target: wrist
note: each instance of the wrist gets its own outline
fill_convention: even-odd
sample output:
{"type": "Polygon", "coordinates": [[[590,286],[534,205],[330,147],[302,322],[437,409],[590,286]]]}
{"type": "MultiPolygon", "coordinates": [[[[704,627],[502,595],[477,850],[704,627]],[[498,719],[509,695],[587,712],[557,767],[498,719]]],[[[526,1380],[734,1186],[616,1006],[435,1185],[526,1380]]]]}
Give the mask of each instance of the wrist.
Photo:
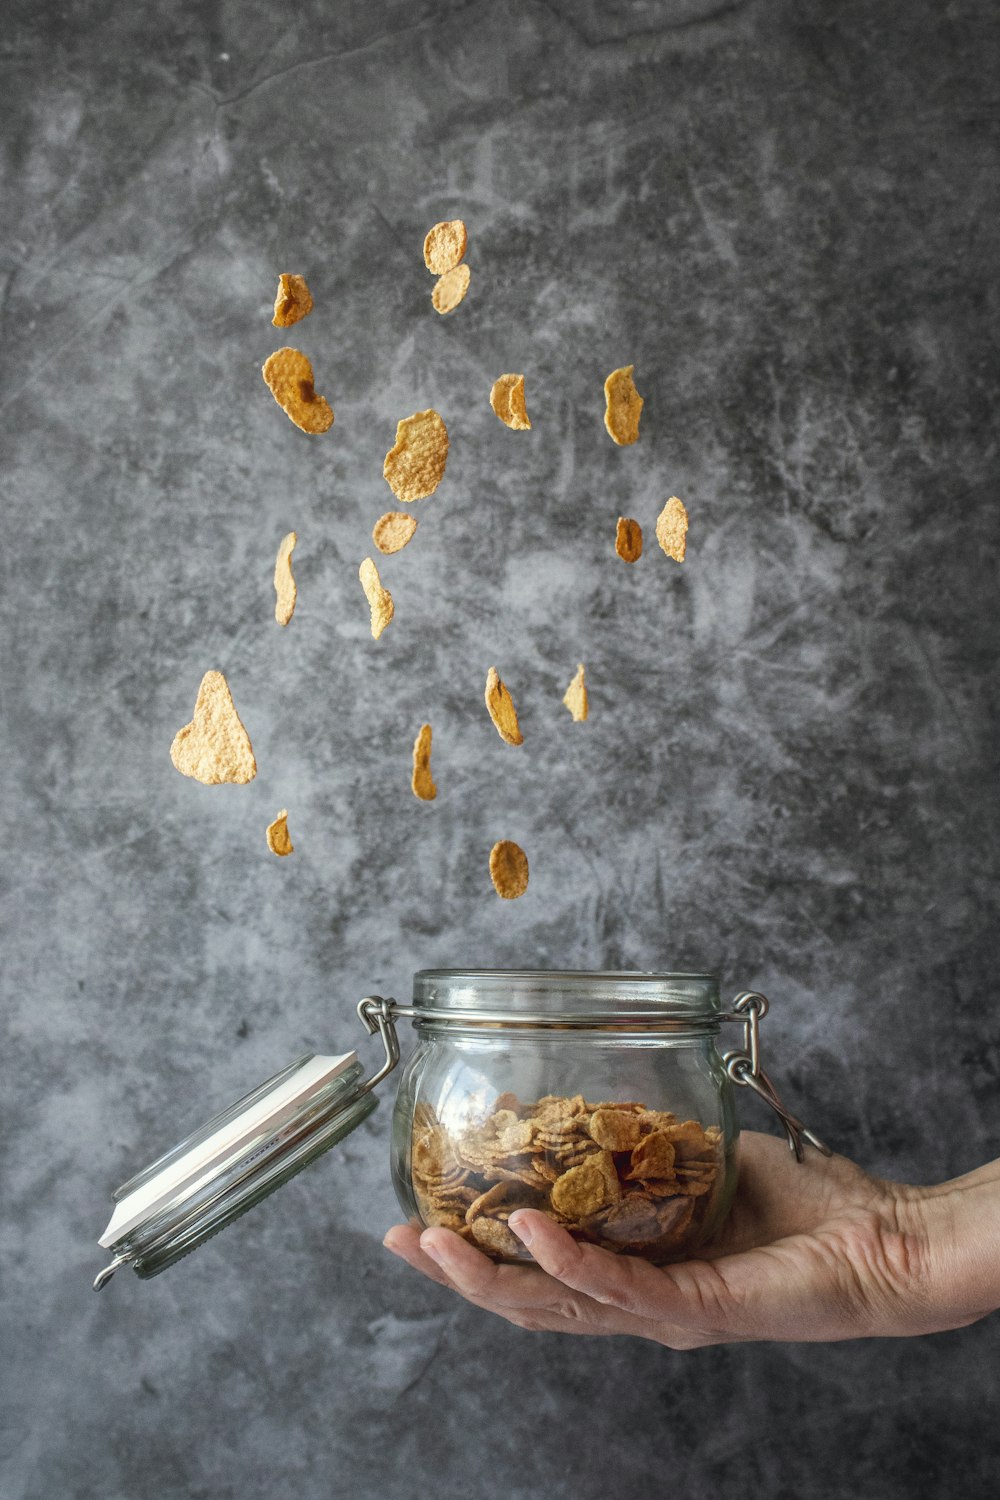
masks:
{"type": "Polygon", "coordinates": [[[1000,1309],[1000,1161],[931,1188],[900,1190],[899,1218],[909,1243],[915,1247],[914,1262],[918,1287],[927,1302],[928,1310],[939,1330],[966,1326],[1000,1309]]]}

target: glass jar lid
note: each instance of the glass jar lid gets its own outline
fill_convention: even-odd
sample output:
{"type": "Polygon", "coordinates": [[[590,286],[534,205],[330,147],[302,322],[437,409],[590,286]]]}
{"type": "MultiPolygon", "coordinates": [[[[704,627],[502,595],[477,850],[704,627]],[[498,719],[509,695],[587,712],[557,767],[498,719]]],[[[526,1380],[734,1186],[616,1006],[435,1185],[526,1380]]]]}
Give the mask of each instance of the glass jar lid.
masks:
{"type": "Polygon", "coordinates": [[[95,1278],[95,1290],[104,1285],[119,1266],[130,1263],[140,1277],[149,1278],[180,1259],[266,1197],[360,1124],[376,1108],[377,1098],[362,1082],[363,1070],[355,1052],[336,1056],[305,1055],[220,1113],[117,1190],[113,1215],[98,1244],[112,1252],[114,1260],[95,1278]]]}
{"type": "Polygon", "coordinates": [[[415,1024],[461,1022],[549,1026],[640,1025],[644,1028],[659,1025],[669,1029],[716,1022],[722,1011],[718,977],[711,974],[619,971],[451,970],[421,970],[414,975],[412,1008],[415,1024]]]}

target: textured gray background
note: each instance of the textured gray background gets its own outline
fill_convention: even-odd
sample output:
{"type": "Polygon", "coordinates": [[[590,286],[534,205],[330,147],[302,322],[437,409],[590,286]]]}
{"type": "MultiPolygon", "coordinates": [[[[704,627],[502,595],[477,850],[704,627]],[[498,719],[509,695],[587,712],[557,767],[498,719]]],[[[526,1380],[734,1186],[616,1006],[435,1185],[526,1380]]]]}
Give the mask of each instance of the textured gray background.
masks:
{"type": "Polygon", "coordinates": [[[474,0],[470,3],[45,2],[7,6],[0,52],[3,177],[2,414],[4,813],[3,1500],[232,1500],[274,1496],[457,1497],[984,1495],[996,1489],[1000,1323],[906,1344],[735,1347],[682,1356],[640,1343],[531,1337],[460,1304],[389,1259],[379,1240],[396,1215],[386,1167],[387,1106],[342,1149],[165,1278],[89,1292],[112,1187],[214,1107],[307,1047],[337,1051],[361,1040],[352,1003],[371,988],[404,995],[413,968],[436,964],[711,966],[774,997],[767,1041],[776,1074],[825,1136],[875,1170],[922,1182],[963,1171],[999,1152],[995,772],[998,20],[991,1],[474,0]],[[374,519],[391,501],[379,470],[398,417],[435,404],[454,442],[447,475],[408,550],[384,563],[398,615],[376,645],[355,573],[374,519]],[[205,789],[176,775],[166,753],[208,667],[225,670],[260,761],[252,786],[205,789]],[[261,384],[275,275],[305,271],[317,309],[290,337],[310,354],[338,419],[322,439],[294,430],[261,384]],[[469,223],[472,292],[454,317],[436,318],[420,251],[428,224],[457,213],[469,223]],[[669,493],[685,497],[693,522],[683,570],[652,547],[630,570],[611,551],[619,511],[651,523],[669,493]],[[628,361],[647,400],[640,444],[616,450],[602,430],[601,379],[628,361]],[[482,676],[494,660],[515,689],[525,749],[503,747],[481,709],[482,676]],[[532,886],[518,904],[492,896],[485,854],[504,835],[529,850],[532,886]],[[270,577],[279,536],[295,526],[300,605],[286,632],[274,625],[270,577]],[[525,369],[533,432],[507,433],[486,404],[496,374],[525,369]],[[408,793],[409,743],[425,716],[435,724],[436,805],[408,793]],[[559,702],[578,659],[590,672],[592,721],[574,727],[559,702]],[[280,863],[264,849],[264,824],[287,804],[297,853],[280,863]]]}

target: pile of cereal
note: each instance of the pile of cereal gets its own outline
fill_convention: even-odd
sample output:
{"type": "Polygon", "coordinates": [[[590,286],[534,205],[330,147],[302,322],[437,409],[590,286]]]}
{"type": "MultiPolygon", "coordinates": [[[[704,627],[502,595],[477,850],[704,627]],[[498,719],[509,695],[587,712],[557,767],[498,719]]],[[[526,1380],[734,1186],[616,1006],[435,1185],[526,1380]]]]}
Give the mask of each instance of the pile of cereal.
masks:
{"type": "Polygon", "coordinates": [[[583,1096],[546,1096],[533,1103],[523,1103],[513,1093],[503,1093],[483,1121],[449,1131],[426,1102],[416,1109],[411,1150],[411,1173],[419,1211],[426,1224],[452,1228],[497,1260],[525,1258],[523,1246],[506,1224],[512,1212],[523,1207],[543,1210],[578,1238],[613,1251],[640,1255],[650,1261],[669,1261],[697,1241],[723,1170],[722,1130],[635,1102],[588,1103],[583,1096]]]}

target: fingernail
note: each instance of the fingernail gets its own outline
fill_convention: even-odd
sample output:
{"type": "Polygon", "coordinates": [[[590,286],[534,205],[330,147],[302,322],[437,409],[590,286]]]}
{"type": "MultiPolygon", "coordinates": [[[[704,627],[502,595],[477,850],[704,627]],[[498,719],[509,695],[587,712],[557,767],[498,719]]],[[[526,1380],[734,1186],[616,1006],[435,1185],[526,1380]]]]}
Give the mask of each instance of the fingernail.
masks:
{"type": "Polygon", "coordinates": [[[421,1248],[424,1253],[437,1263],[441,1264],[441,1255],[436,1245],[432,1243],[428,1244],[421,1242],[421,1248]]]}
{"type": "Polygon", "coordinates": [[[522,1220],[518,1214],[513,1214],[508,1222],[509,1227],[512,1231],[522,1242],[525,1246],[530,1247],[533,1238],[531,1229],[529,1223],[522,1220]]]}

